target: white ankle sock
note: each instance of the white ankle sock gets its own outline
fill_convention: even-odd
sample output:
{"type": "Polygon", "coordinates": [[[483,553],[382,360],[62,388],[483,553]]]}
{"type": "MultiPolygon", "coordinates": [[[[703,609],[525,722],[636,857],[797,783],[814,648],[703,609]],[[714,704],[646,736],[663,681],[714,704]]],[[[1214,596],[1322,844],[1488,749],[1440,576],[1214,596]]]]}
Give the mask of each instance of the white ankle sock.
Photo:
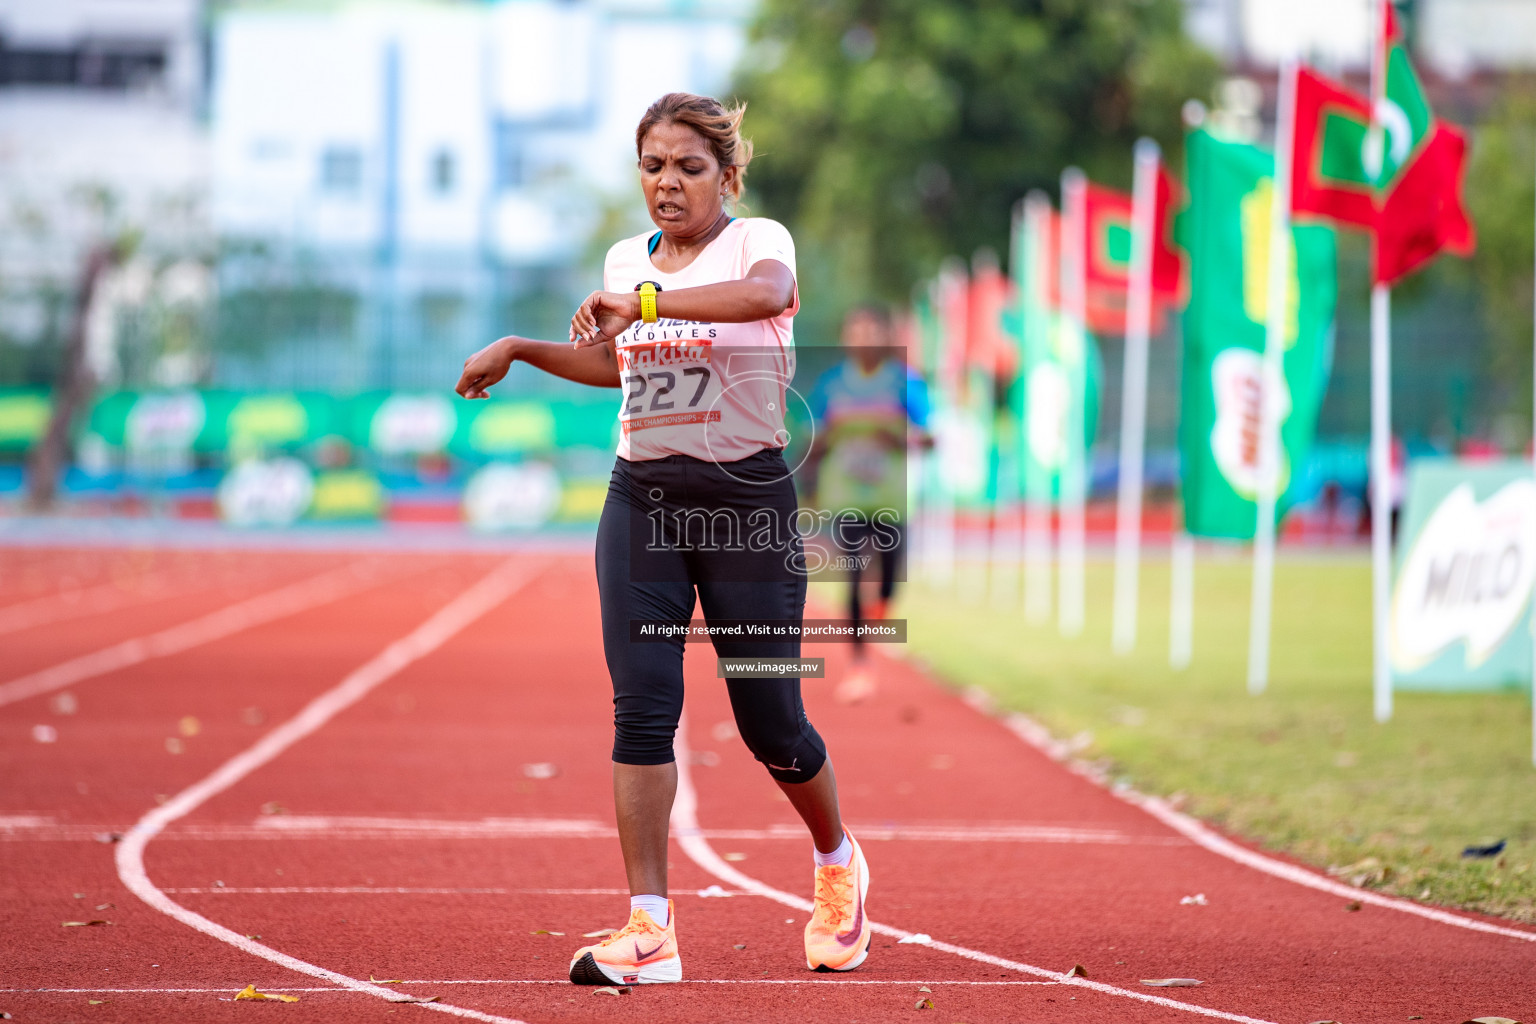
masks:
{"type": "Polygon", "coordinates": [[[829,866],[846,866],[850,864],[853,852],[853,845],[848,835],[845,832],[842,841],[836,850],[830,853],[823,853],[813,848],[816,867],[829,866]]]}
{"type": "Polygon", "coordinates": [[[665,929],[668,925],[669,911],[667,897],[656,895],[633,895],[630,900],[632,911],[637,908],[644,909],[657,925],[665,929]]]}

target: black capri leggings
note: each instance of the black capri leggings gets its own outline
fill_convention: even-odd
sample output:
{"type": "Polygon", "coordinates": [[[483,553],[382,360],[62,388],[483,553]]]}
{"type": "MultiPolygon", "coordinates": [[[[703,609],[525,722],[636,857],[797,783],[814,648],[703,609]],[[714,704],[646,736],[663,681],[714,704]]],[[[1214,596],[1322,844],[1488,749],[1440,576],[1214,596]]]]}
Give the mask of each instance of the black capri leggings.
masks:
{"type": "MultiPolygon", "coordinates": [[[[767,448],[737,462],[716,463],[680,455],[638,462],[617,459],[598,529],[596,555],[605,655],[613,686],[615,717],[614,762],[641,765],[670,763],[684,695],[682,638],[641,639],[631,632],[635,622],[685,626],[692,619],[696,588],[705,621],[752,620],[802,621],[806,594],[803,550],[793,522],[799,503],[780,451],[767,448]]],[[[739,733],[752,754],[780,782],[807,782],[817,774],[827,758],[824,743],[805,715],[798,677],[725,679],[739,733]]],[[[800,639],[714,639],[715,653],[725,657],[800,657],[800,639]]]]}

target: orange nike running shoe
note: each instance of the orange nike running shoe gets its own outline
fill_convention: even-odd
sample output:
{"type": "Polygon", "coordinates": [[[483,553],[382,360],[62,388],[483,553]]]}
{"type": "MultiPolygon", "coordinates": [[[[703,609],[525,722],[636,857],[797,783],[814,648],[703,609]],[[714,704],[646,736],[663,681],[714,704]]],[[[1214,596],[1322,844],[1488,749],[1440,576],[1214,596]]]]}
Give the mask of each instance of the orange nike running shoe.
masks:
{"type": "Polygon", "coordinates": [[[678,982],[682,980],[682,970],[675,933],[675,909],[669,899],[668,904],[669,923],[666,928],[659,927],[644,909],[634,908],[625,927],[598,943],[580,948],[573,955],[569,971],[570,980],[577,984],[606,985],[625,985],[678,982]]]}
{"type": "Polygon", "coordinates": [[[844,829],[854,849],[848,866],[830,865],[816,868],[812,916],[805,929],[805,944],[808,968],[819,971],[845,971],[857,968],[866,959],[872,936],[870,924],[865,913],[865,900],[869,885],[869,870],[860,846],[844,829]]]}

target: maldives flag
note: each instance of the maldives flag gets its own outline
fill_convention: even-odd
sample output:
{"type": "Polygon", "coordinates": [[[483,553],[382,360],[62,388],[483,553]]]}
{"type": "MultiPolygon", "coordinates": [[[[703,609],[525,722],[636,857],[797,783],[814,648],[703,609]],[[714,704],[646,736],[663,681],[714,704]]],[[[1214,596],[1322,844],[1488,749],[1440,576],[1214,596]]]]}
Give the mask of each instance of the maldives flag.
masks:
{"type": "Polygon", "coordinates": [[[1370,132],[1370,105],[1365,98],[1304,67],[1297,71],[1295,106],[1295,141],[1292,164],[1292,214],[1309,215],[1373,232],[1378,221],[1376,177],[1366,171],[1365,154],[1370,132]]]}
{"type": "Polygon", "coordinates": [[[1006,311],[1016,303],[1011,282],[994,261],[979,261],[973,272],[967,297],[966,328],[966,365],[980,369],[993,376],[1005,379],[1011,378],[1016,368],[1017,356],[1014,345],[1003,329],[1003,318],[1006,311]]]}
{"type": "Polygon", "coordinates": [[[1466,155],[1466,139],[1456,129],[1433,117],[1409,58],[1391,2],[1384,2],[1384,95],[1375,110],[1386,141],[1365,150],[1367,170],[1379,169],[1378,184],[1380,191],[1376,246],[1375,281],[1388,285],[1425,263],[1444,247],[1459,255],[1469,255],[1475,247],[1474,229],[1462,206],[1460,193],[1466,155]]]}
{"type": "MultiPolygon", "coordinates": [[[[1132,247],[1132,195],[1089,183],[1086,189],[1086,242],[1087,328],[1094,332],[1125,333],[1132,247]]],[[[1167,307],[1180,307],[1186,298],[1183,259],[1172,240],[1175,188],[1166,171],[1160,167],[1157,181],[1152,262],[1153,331],[1160,330],[1167,307]]]]}
{"type": "Polygon", "coordinates": [[[1383,50],[1378,56],[1384,82],[1384,93],[1375,108],[1376,131],[1372,131],[1372,109],[1364,98],[1310,70],[1301,69],[1297,76],[1295,141],[1292,168],[1292,211],[1374,232],[1374,281],[1389,285],[1426,262],[1444,248],[1461,255],[1471,254],[1474,244],[1474,230],[1461,205],[1460,191],[1466,152],[1465,139],[1456,129],[1434,118],[1406,51],[1391,3],[1384,3],[1383,50]]]}

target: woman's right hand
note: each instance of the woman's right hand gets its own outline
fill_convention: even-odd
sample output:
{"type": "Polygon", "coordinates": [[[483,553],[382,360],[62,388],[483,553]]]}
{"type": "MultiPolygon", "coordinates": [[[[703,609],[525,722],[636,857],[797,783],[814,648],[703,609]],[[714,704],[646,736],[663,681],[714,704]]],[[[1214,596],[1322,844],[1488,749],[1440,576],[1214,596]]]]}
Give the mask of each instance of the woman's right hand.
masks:
{"type": "Polygon", "coordinates": [[[508,372],[515,357],[513,349],[515,338],[505,337],[494,342],[466,359],[461,377],[455,389],[458,394],[467,399],[485,399],[489,397],[488,388],[502,380],[508,372]]]}

